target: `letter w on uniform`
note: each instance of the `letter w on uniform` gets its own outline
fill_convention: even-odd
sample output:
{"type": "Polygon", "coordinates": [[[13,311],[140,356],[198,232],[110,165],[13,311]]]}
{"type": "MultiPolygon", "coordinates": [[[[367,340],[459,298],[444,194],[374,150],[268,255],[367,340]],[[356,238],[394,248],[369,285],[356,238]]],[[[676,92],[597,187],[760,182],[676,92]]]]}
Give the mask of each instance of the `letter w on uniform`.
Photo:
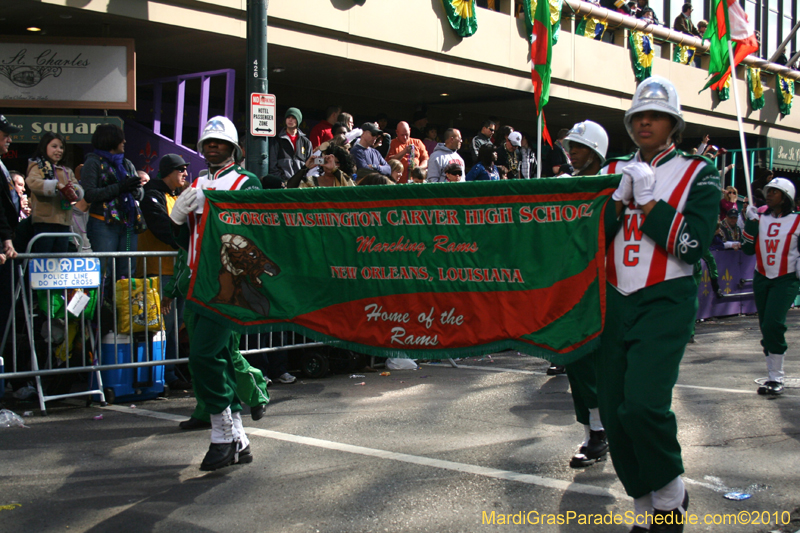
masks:
{"type": "Polygon", "coordinates": [[[643,233],[640,226],[644,219],[644,214],[634,214],[632,215],[626,215],[623,222],[624,241],[629,241],[633,237],[633,241],[641,241],[643,233]]]}

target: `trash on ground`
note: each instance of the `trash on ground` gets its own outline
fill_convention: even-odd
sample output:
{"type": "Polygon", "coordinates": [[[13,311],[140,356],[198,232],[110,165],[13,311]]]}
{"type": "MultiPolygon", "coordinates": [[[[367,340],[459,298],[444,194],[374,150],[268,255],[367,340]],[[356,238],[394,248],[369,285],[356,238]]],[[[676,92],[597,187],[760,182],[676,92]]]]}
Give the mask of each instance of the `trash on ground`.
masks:
{"type": "Polygon", "coordinates": [[[4,409],[0,411],[0,428],[21,427],[25,427],[23,418],[11,411],[4,409]]]}
{"type": "Polygon", "coordinates": [[[365,375],[358,374],[354,374],[350,376],[350,379],[359,378],[365,378],[365,375]]]}
{"type": "Polygon", "coordinates": [[[388,376],[392,373],[388,372],[382,372],[381,371],[380,376],[388,376]]]}
{"type": "Polygon", "coordinates": [[[745,500],[751,498],[752,496],[751,494],[740,492],[732,492],[724,494],[724,498],[727,499],[737,501],[745,500]]]}
{"type": "Polygon", "coordinates": [[[131,405],[130,406],[131,409],[135,409],[137,407],[133,404],[131,405]]]}
{"type": "Polygon", "coordinates": [[[22,416],[25,417],[31,417],[33,416],[33,412],[31,411],[25,411],[22,416]]]}
{"type": "Polygon", "coordinates": [[[366,385],[366,383],[364,382],[359,382],[361,383],[357,383],[354,385],[361,386],[366,385]]]}
{"type": "Polygon", "coordinates": [[[94,420],[103,420],[103,415],[101,414],[93,417],[94,420]]]}

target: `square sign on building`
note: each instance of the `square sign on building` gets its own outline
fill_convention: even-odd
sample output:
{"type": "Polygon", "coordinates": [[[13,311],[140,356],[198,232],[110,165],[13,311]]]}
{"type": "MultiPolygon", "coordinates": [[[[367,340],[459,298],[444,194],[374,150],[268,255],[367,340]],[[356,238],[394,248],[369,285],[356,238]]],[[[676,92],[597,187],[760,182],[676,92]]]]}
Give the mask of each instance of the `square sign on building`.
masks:
{"type": "Polygon", "coordinates": [[[276,123],[275,119],[276,113],[276,98],[273,94],[255,93],[251,93],[251,136],[263,136],[272,137],[276,136],[276,123]]]}

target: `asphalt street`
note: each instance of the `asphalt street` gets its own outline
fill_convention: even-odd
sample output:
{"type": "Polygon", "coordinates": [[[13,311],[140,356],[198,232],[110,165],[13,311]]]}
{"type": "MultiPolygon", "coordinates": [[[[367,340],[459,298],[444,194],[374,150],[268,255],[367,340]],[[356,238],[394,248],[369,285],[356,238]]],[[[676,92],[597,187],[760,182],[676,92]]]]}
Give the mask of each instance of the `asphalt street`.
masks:
{"type": "MultiPolygon", "coordinates": [[[[208,446],[208,431],[184,432],[176,425],[193,411],[193,397],[176,397],[100,408],[77,401],[48,403],[48,416],[26,417],[27,428],[0,429],[0,532],[19,533],[79,531],[104,532],[469,532],[498,531],[627,533],[630,524],[580,524],[581,519],[624,520],[632,505],[608,460],[578,471],[567,465],[583,436],[582,426],[576,425],[566,376],[545,376],[546,361],[506,351],[491,357],[464,359],[457,370],[446,364],[425,365],[417,371],[332,376],[271,387],[272,401],[261,421],[244,416],[255,461],[206,474],[197,469],[208,446]],[[539,524],[560,518],[569,524],[539,524]]],[[[791,532],[800,528],[800,310],[790,311],[787,393],[772,400],[757,396],[755,379],[766,376],[756,317],[736,317],[698,324],[695,344],[688,345],[673,403],[679,425],[692,511],[700,523],[687,527],[686,532],[791,532]],[[734,491],[752,495],[748,500],[736,501],[723,497],[734,491]],[[734,517],[747,524],[704,524],[734,517]]],[[[17,412],[37,409],[30,404],[5,404],[17,412]]]]}

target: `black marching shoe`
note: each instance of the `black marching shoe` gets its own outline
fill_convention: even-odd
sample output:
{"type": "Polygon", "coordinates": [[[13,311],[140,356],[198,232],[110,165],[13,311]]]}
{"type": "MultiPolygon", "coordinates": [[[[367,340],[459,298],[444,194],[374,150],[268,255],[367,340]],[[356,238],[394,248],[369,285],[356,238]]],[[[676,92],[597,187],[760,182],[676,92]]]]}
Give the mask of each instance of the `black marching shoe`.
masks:
{"type": "Polygon", "coordinates": [[[653,516],[653,522],[650,529],[650,533],[683,533],[689,501],[688,491],[685,491],[685,495],[682,503],[679,508],[665,511],[663,510],[654,509],[653,516]]]}
{"type": "Polygon", "coordinates": [[[251,407],[251,417],[253,421],[260,420],[264,415],[266,408],[266,404],[259,404],[259,405],[251,407]]]}
{"type": "Polygon", "coordinates": [[[546,373],[546,375],[552,376],[553,375],[558,375],[565,374],[566,372],[565,366],[561,365],[551,365],[548,369],[546,373]]]}
{"type": "Polygon", "coordinates": [[[243,464],[248,464],[253,462],[253,456],[251,452],[249,444],[238,454],[238,458],[235,458],[232,464],[234,465],[243,464]]]}
{"type": "Polygon", "coordinates": [[[582,468],[590,466],[597,462],[605,460],[608,450],[608,443],[604,429],[597,431],[590,431],[590,436],[588,444],[580,447],[579,451],[571,458],[570,465],[571,468],[582,468]]]}
{"type": "Polygon", "coordinates": [[[760,395],[772,396],[776,396],[781,395],[784,391],[784,384],[776,381],[766,381],[764,384],[758,387],[757,392],[760,395]]]}
{"type": "MultiPolygon", "coordinates": [[[[234,464],[236,453],[237,441],[229,443],[211,443],[207,452],[200,466],[200,471],[214,471],[234,464]]],[[[249,461],[252,462],[252,454],[249,461]]],[[[241,452],[240,459],[241,461],[241,452]]]]}
{"type": "Polygon", "coordinates": [[[210,429],[212,423],[203,421],[194,417],[190,417],[190,419],[179,423],[179,428],[183,430],[193,430],[210,429]]]}

